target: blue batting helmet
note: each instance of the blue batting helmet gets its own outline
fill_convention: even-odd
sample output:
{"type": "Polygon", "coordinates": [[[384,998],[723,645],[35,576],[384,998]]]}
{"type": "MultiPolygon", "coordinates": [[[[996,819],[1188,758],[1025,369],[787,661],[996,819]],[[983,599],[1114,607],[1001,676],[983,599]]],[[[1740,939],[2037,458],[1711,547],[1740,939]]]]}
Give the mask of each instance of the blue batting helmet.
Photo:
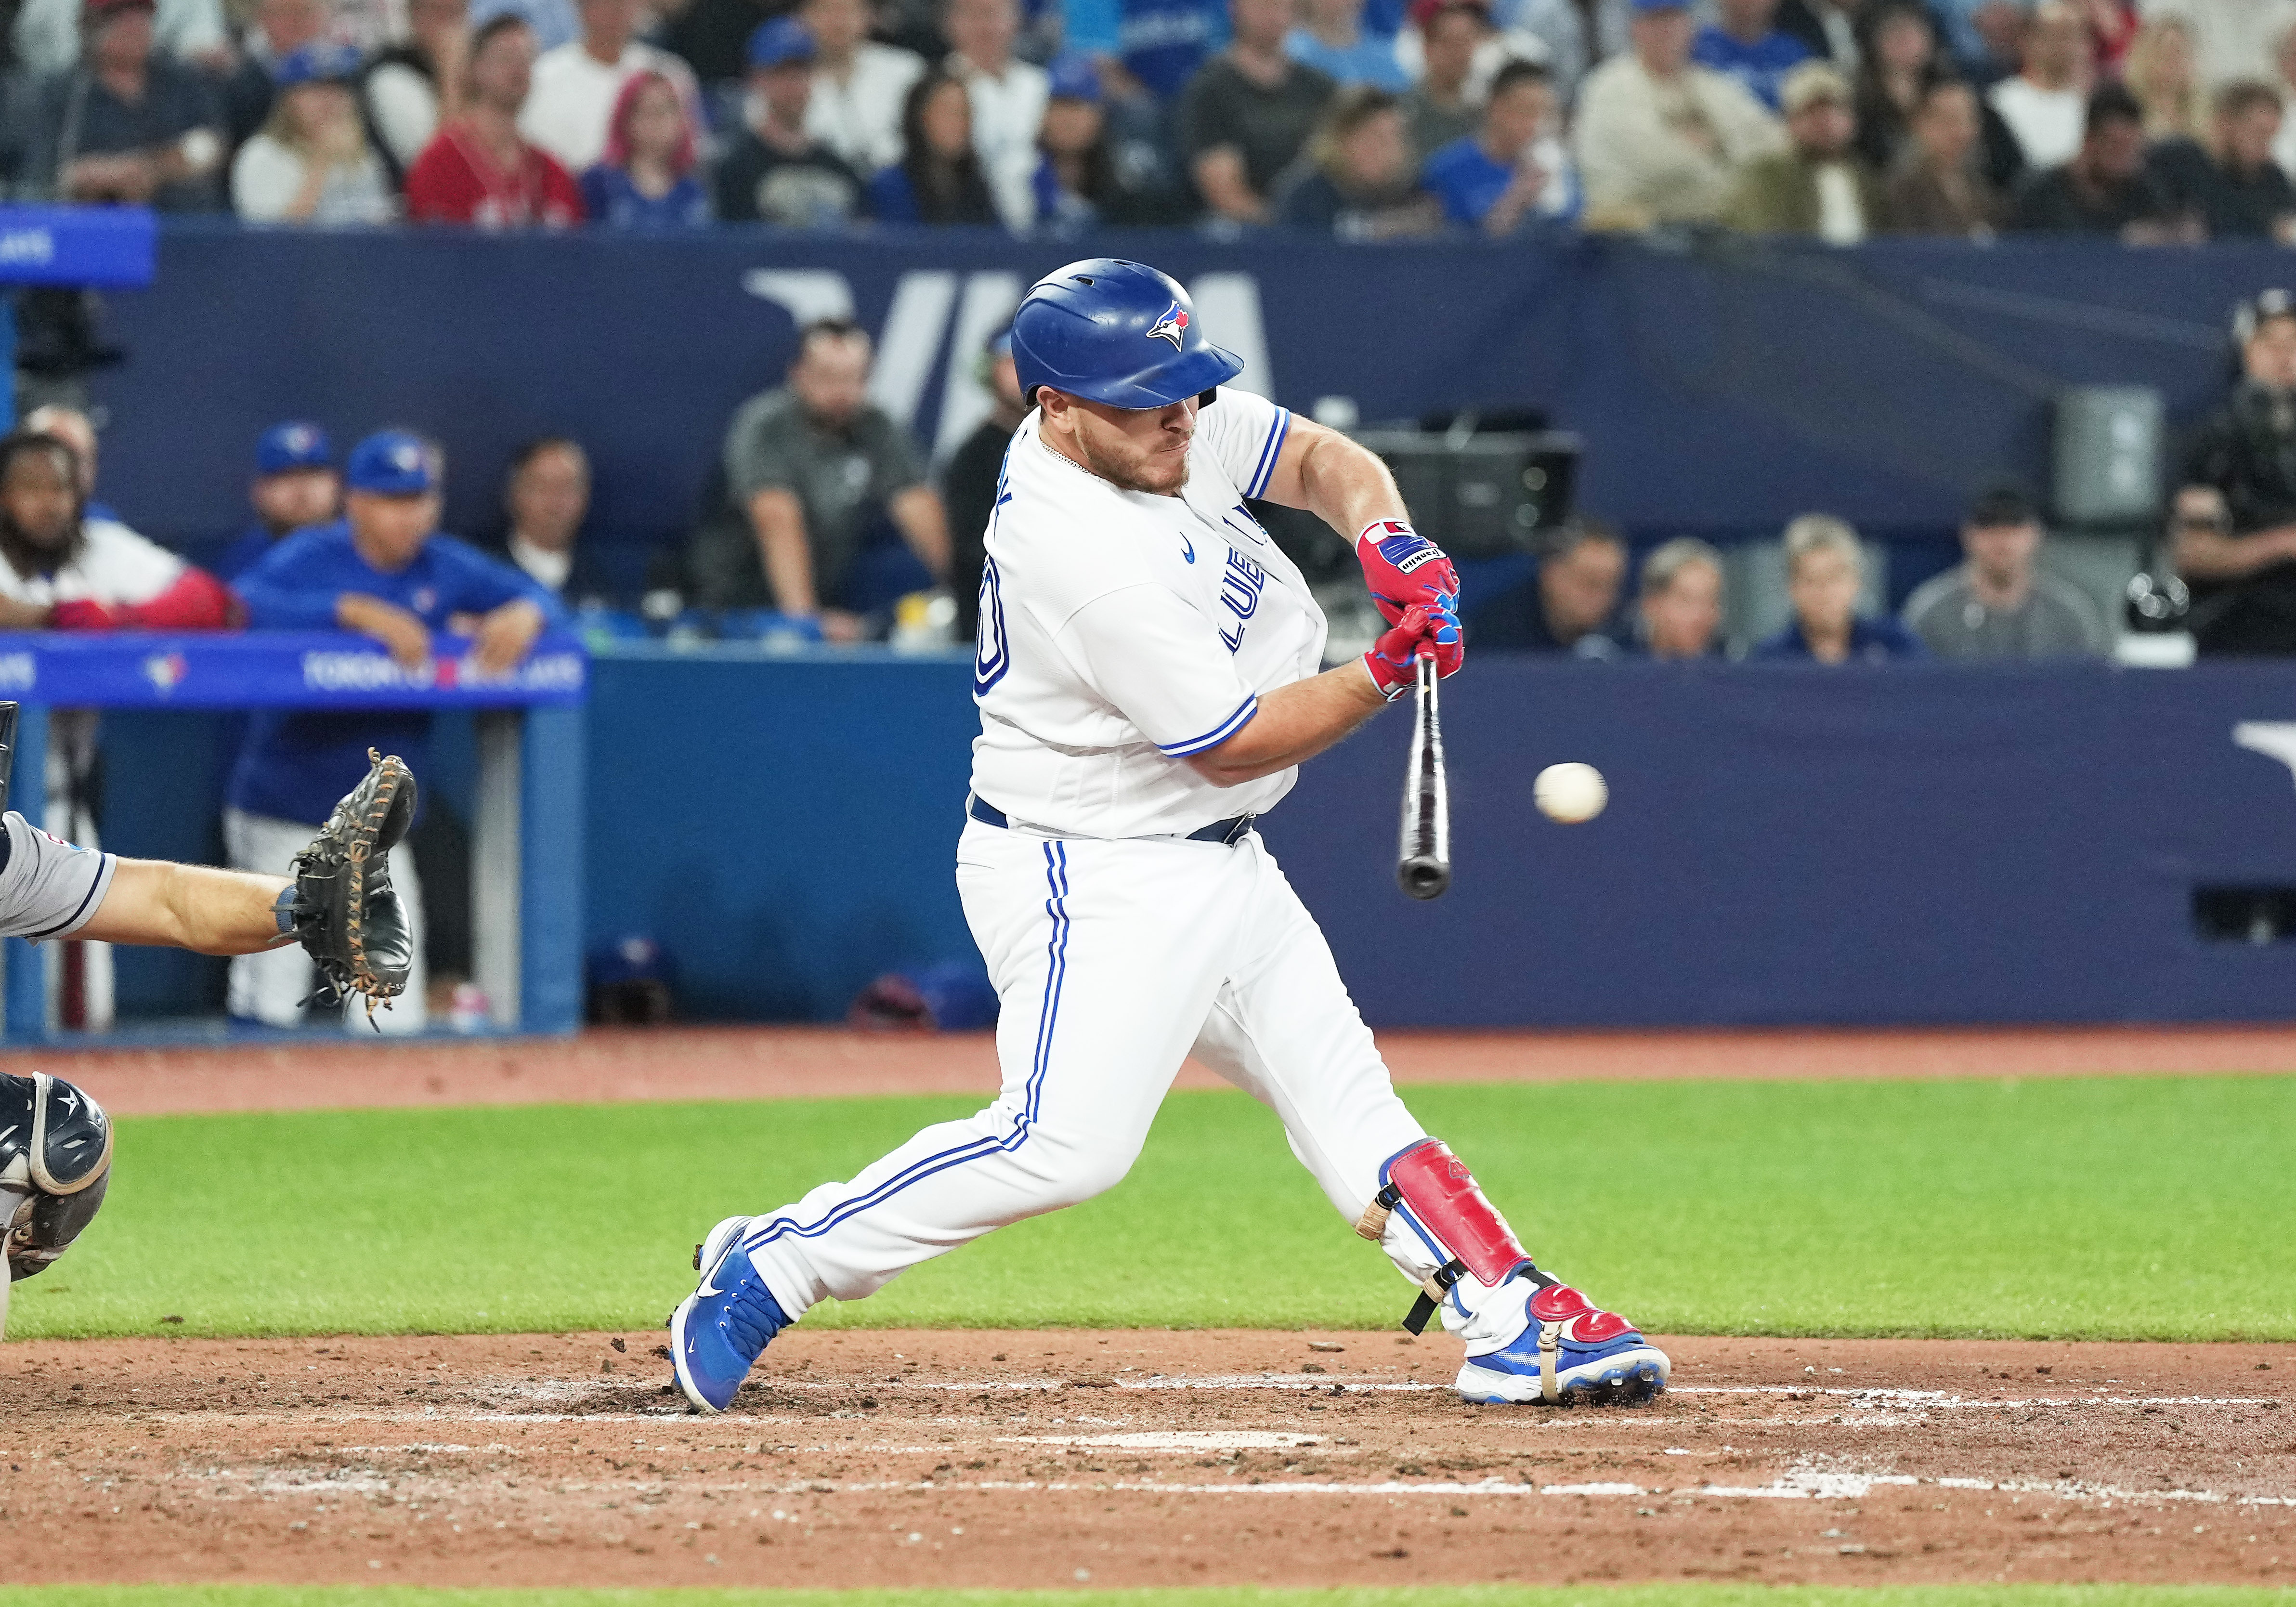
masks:
{"type": "Polygon", "coordinates": [[[1021,302],[1012,325],[1012,348],[1022,396],[1032,402],[1040,385],[1119,408],[1149,410],[1210,391],[1242,371],[1242,360],[1203,338],[1188,294],[1175,280],[1151,266],[1121,259],[1095,258],[1070,263],[1038,282],[1021,302]]]}

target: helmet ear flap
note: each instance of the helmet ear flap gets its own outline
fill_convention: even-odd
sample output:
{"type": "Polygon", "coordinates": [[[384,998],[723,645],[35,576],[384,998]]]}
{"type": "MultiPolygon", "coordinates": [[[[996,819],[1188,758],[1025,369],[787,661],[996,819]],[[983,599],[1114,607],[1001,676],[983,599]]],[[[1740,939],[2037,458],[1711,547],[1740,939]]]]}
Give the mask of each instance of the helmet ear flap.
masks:
{"type": "Polygon", "coordinates": [[[1199,393],[1197,399],[1199,406],[1209,406],[1218,400],[1218,389],[1215,387],[1199,393]]]}

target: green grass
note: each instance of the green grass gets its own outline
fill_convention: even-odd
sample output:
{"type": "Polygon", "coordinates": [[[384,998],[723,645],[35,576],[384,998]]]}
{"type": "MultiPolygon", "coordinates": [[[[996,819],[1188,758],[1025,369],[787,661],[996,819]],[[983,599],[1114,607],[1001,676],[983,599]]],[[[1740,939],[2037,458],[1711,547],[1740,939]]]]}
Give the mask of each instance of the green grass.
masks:
{"type": "MultiPolygon", "coordinates": [[[[2296,1339],[2296,1078],[1483,1086],[1412,1089],[1410,1102],[1431,1130],[1453,1139],[1544,1263],[1660,1332],[2296,1339]]],[[[59,1267],[16,1289],[10,1337],[563,1330],[653,1326],[689,1286],[688,1247],[719,1214],[777,1207],[824,1177],[847,1176],[924,1122],[969,1111],[969,1099],[905,1098],[679,1106],[544,1107],[144,1119],[121,1122],[116,1181],[102,1217],[59,1267]]],[[[866,1303],[824,1307],[808,1322],[869,1325],[1385,1325],[1398,1316],[1407,1289],[1337,1218],[1289,1153],[1275,1119],[1239,1094],[1191,1093],[1172,1097],[1133,1177],[1096,1202],[1010,1229],[913,1272],[866,1303]]]]}
{"type": "Polygon", "coordinates": [[[1292,1590],[1220,1587],[1068,1591],[886,1590],[820,1591],[416,1589],[399,1587],[300,1587],[265,1586],[0,1587],[0,1607],[2289,1607],[2292,1593],[2264,1587],[2126,1586],[1956,1586],[1858,1588],[1776,1587],[1693,1584],[1539,1588],[1500,1585],[1292,1590]]]}

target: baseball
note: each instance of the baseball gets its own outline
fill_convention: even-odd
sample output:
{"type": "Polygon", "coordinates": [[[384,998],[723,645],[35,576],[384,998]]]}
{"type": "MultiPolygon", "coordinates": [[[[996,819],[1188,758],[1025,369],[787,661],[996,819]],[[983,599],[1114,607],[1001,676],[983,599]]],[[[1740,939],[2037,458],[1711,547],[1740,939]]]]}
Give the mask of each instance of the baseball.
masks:
{"type": "Polygon", "coordinates": [[[1606,805],[1609,789],[1601,773],[1588,764],[1566,761],[1547,767],[1538,775],[1534,785],[1534,799],[1540,811],[1559,824],[1580,824],[1598,816],[1606,805]]]}

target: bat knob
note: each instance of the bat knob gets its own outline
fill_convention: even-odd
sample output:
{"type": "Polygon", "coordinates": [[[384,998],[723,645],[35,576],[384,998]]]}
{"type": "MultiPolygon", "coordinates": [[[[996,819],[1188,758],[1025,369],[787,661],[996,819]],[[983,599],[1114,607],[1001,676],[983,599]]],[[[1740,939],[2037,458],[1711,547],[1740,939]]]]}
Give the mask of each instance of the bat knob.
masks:
{"type": "Polygon", "coordinates": [[[1420,900],[1430,900],[1440,896],[1448,889],[1451,874],[1447,862],[1430,857],[1414,857],[1403,861],[1398,866],[1398,881],[1401,888],[1408,896],[1420,900]]]}

